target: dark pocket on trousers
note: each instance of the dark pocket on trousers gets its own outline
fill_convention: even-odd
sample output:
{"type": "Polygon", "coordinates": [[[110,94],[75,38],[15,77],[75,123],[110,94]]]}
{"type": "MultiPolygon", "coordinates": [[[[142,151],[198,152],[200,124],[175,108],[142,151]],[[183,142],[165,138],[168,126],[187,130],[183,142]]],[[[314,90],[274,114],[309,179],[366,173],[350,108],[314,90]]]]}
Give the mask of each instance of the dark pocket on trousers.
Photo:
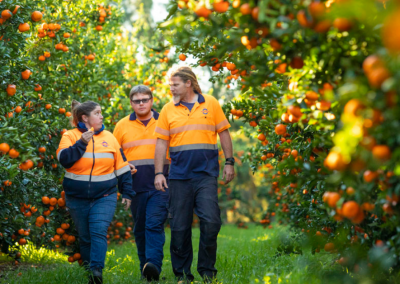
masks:
{"type": "Polygon", "coordinates": [[[170,201],[166,203],[166,206],[168,214],[168,218],[171,219],[173,218],[173,214],[172,209],[170,205],[170,201]]]}

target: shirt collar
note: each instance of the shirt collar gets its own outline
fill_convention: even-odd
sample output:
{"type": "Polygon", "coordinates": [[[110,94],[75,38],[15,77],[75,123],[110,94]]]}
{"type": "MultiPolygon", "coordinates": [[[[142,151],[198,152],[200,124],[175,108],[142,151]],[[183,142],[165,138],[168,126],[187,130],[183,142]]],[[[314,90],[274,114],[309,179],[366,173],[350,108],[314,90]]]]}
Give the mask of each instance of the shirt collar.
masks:
{"type": "MultiPolygon", "coordinates": [[[[198,103],[200,104],[205,102],[205,100],[204,96],[200,93],[196,91],[194,91],[198,96],[198,103]]],[[[179,103],[174,104],[175,106],[179,106],[181,102],[177,102],[179,103]]]]}
{"type": "MultiPolygon", "coordinates": [[[[153,112],[153,117],[156,121],[157,119],[158,121],[159,113],[153,109],[150,110],[153,112]]],[[[130,119],[132,121],[136,120],[137,118],[136,114],[135,113],[136,112],[131,113],[129,120],[130,119]]]]}
{"type": "MultiPolygon", "coordinates": [[[[89,131],[86,126],[83,122],[78,122],[77,128],[79,128],[77,129],[83,133],[87,131],[89,131]]],[[[102,132],[105,128],[104,124],[103,124],[100,130],[96,131],[94,134],[96,135],[102,132]]]]}

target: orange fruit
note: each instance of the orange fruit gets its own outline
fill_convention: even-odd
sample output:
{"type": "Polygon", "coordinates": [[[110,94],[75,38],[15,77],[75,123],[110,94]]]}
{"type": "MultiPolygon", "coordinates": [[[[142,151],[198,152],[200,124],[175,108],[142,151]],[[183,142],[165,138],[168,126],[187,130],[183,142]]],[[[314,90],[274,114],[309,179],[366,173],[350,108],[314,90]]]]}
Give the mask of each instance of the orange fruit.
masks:
{"type": "Polygon", "coordinates": [[[246,3],[244,5],[243,3],[240,7],[240,11],[243,15],[247,15],[251,14],[252,10],[250,6],[250,4],[246,3]]]}
{"type": "Polygon", "coordinates": [[[45,196],[43,196],[42,199],[42,203],[47,205],[48,203],[49,205],[50,201],[49,197],[45,196]]]}
{"type": "Polygon", "coordinates": [[[335,192],[330,192],[328,196],[327,197],[327,202],[329,207],[334,208],[341,197],[339,193],[335,192]]]}
{"type": "Polygon", "coordinates": [[[252,18],[256,21],[258,21],[259,15],[259,7],[256,7],[252,9],[251,14],[252,18]]]}
{"type": "Polygon", "coordinates": [[[39,61],[45,61],[46,57],[42,55],[41,54],[38,58],[39,61]]]}
{"type": "Polygon", "coordinates": [[[60,114],[64,114],[66,112],[65,108],[59,108],[59,112],[60,114]]]}
{"type": "Polygon", "coordinates": [[[339,30],[339,31],[344,32],[342,31],[347,31],[351,29],[352,25],[351,21],[345,18],[336,18],[333,22],[333,26],[339,30]]]}
{"type": "Polygon", "coordinates": [[[72,116],[71,112],[67,112],[66,111],[65,116],[69,117],[72,116]]]}
{"type": "Polygon", "coordinates": [[[358,115],[358,111],[364,108],[364,106],[360,100],[356,99],[351,99],[351,100],[347,102],[344,108],[344,113],[345,113],[349,115],[356,116],[358,115]]]}
{"type": "Polygon", "coordinates": [[[297,158],[298,154],[298,151],[294,149],[294,150],[291,151],[291,155],[293,158],[297,158]]]}
{"type": "Polygon", "coordinates": [[[69,224],[65,223],[64,222],[61,226],[62,229],[66,230],[71,226],[69,224]]]}
{"type": "Polygon", "coordinates": [[[81,259],[81,254],[79,253],[75,253],[73,256],[74,259],[77,260],[81,259]]]}
{"type": "Polygon", "coordinates": [[[19,152],[14,149],[11,149],[8,154],[10,154],[8,155],[12,158],[17,158],[19,156],[19,152]]]}
{"type": "Polygon", "coordinates": [[[10,10],[3,10],[1,13],[1,18],[5,21],[10,18],[11,18],[13,14],[12,14],[10,10]]]}
{"type": "Polygon", "coordinates": [[[323,100],[320,100],[322,101],[316,103],[317,110],[318,109],[322,111],[326,111],[329,110],[331,106],[331,102],[323,100]]]}
{"type": "Polygon", "coordinates": [[[270,42],[269,43],[273,50],[276,51],[280,50],[282,47],[282,46],[279,42],[278,40],[274,39],[270,39],[270,42]]]}
{"type": "Polygon", "coordinates": [[[71,243],[71,244],[75,242],[76,240],[75,236],[70,235],[67,239],[67,242],[71,243]]]}
{"type": "Polygon", "coordinates": [[[306,94],[306,99],[311,100],[309,101],[314,101],[318,100],[319,96],[319,94],[313,91],[307,91],[306,94]]]}
{"type": "Polygon", "coordinates": [[[364,61],[362,66],[365,73],[367,74],[371,73],[372,70],[374,70],[379,67],[383,67],[384,65],[383,61],[376,55],[369,55],[364,61]]]}
{"type": "Polygon", "coordinates": [[[21,245],[25,245],[27,243],[26,239],[22,238],[17,242],[21,245]]]}
{"type": "Polygon", "coordinates": [[[380,88],[384,81],[385,81],[392,76],[391,75],[387,69],[388,68],[383,67],[379,67],[373,70],[368,74],[367,75],[370,85],[375,88],[380,88]]]}
{"type": "Polygon", "coordinates": [[[18,234],[23,235],[24,235],[25,231],[24,229],[19,229],[18,232],[18,234]]]}
{"type": "Polygon", "coordinates": [[[329,20],[323,20],[319,22],[315,25],[314,30],[316,32],[320,33],[324,33],[328,31],[330,29],[331,25],[331,21],[329,20]]]}
{"type": "Polygon", "coordinates": [[[63,36],[65,38],[69,38],[70,37],[70,33],[64,33],[63,36]]]}
{"type": "Polygon", "coordinates": [[[346,193],[349,195],[354,195],[355,193],[355,191],[353,187],[349,187],[346,189],[346,193]]]}
{"type": "Polygon", "coordinates": [[[21,23],[18,28],[20,32],[25,32],[30,30],[30,27],[28,23],[21,23]]]}
{"type": "Polygon", "coordinates": [[[49,202],[51,203],[49,204],[53,206],[57,204],[57,199],[53,197],[52,199],[51,197],[49,202]]]}
{"type": "Polygon", "coordinates": [[[376,159],[384,161],[385,160],[389,160],[391,156],[391,152],[389,147],[385,145],[375,145],[372,149],[372,153],[373,155],[376,159]]]}
{"type": "Polygon", "coordinates": [[[352,219],[356,217],[360,210],[360,206],[354,201],[348,201],[344,203],[342,207],[342,212],[343,216],[349,219],[352,219]]]}
{"type": "Polygon", "coordinates": [[[44,51],[44,55],[47,59],[48,58],[51,56],[51,53],[46,51],[45,53],[44,51]]]}
{"type": "Polygon", "coordinates": [[[88,60],[93,61],[95,58],[96,57],[92,54],[89,54],[87,57],[88,60]]]}
{"type": "Polygon", "coordinates": [[[256,121],[250,121],[249,125],[253,127],[256,127],[258,125],[256,121]]]}
{"type": "Polygon", "coordinates": [[[359,210],[356,216],[352,219],[352,223],[356,224],[360,224],[364,219],[365,217],[364,213],[362,209],[359,209],[359,210]]]}
{"type": "Polygon", "coordinates": [[[340,171],[344,170],[347,166],[347,163],[345,163],[344,159],[341,153],[331,151],[326,158],[324,162],[325,167],[326,167],[331,170],[335,170],[340,171]]]}
{"type": "Polygon", "coordinates": [[[286,125],[281,124],[277,124],[279,125],[276,125],[275,129],[275,133],[278,135],[282,135],[286,134],[286,125]]]}
{"type": "Polygon", "coordinates": [[[266,139],[266,136],[265,135],[261,133],[260,135],[259,133],[258,140],[263,141],[267,140],[266,139]]]}
{"type": "Polygon", "coordinates": [[[388,16],[384,23],[382,30],[382,39],[385,46],[390,52],[394,53],[398,53],[400,50],[400,30],[399,32],[398,28],[400,25],[400,10],[396,9],[392,14],[393,15],[388,16]]]}
{"type": "Polygon", "coordinates": [[[34,89],[35,91],[39,91],[43,89],[42,88],[39,84],[36,84],[36,87],[34,89]]]}
{"type": "Polygon", "coordinates": [[[277,68],[275,70],[276,73],[281,74],[285,73],[286,72],[287,64],[285,63],[281,63],[283,64],[279,64],[277,68]]]}
{"type": "Polygon", "coordinates": [[[45,153],[46,149],[45,147],[39,147],[38,151],[41,153],[45,153]]]}
{"type": "Polygon", "coordinates": [[[28,70],[26,70],[22,72],[21,71],[22,79],[26,80],[29,79],[29,78],[32,73],[31,71],[27,69],[28,70]]]}
{"type": "Polygon", "coordinates": [[[70,256],[69,258],[68,256],[68,261],[72,263],[73,262],[76,260],[72,257],[74,256],[70,256]]]}
{"type": "Polygon", "coordinates": [[[297,13],[296,17],[300,25],[304,27],[308,27],[308,28],[313,26],[313,21],[308,19],[305,11],[303,10],[302,10],[297,13]]]}
{"type": "Polygon", "coordinates": [[[17,113],[20,113],[22,111],[22,107],[21,106],[17,106],[15,109],[16,114],[17,113]]]}
{"type": "Polygon", "coordinates": [[[11,84],[10,83],[7,87],[6,91],[9,96],[13,96],[16,92],[16,86],[11,84]]]}
{"type": "Polygon", "coordinates": [[[98,31],[102,31],[103,30],[103,26],[99,25],[98,25],[94,28],[98,31]]]}
{"type": "Polygon", "coordinates": [[[334,243],[330,242],[331,243],[326,243],[324,247],[324,250],[328,252],[329,252],[333,251],[335,247],[334,243]]]}
{"type": "Polygon", "coordinates": [[[38,11],[34,11],[31,15],[31,17],[32,21],[37,22],[41,20],[43,16],[43,14],[42,13],[38,11]]]}
{"type": "Polygon", "coordinates": [[[294,56],[296,57],[293,57],[290,63],[291,68],[296,69],[300,69],[304,66],[304,62],[302,58],[298,56],[294,56]]]}
{"type": "Polygon", "coordinates": [[[59,198],[57,202],[58,206],[60,207],[64,207],[66,204],[65,200],[61,198],[59,198]]]}
{"type": "Polygon", "coordinates": [[[23,170],[28,170],[32,168],[34,164],[33,163],[31,160],[26,160],[26,161],[21,164],[20,163],[20,168],[23,170]]]}
{"type": "Polygon", "coordinates": [[[212,12],[211,10],[207,9],[205,5],[200,3],[198,3],[195,8],[194,11],[195,14],[200,17],[208,18],[208,17],[212,12]]]}
{"type": "Polygon", "coordinates": [[[214,11],[221,13],[222,13],[226,12],[229,8],[229,2],[225,1],[215,1],[213,5],[214,11]]]}
{"type": "Polygon", "coordinates": [[[20,7],[19,5],[16,5],[15,8],[12,13],[15,15],[20,7]]]}
{"type": "Polygon", "coordinates": [[[61,241],[61,237],[59,235],[55,235],[54,237],[54,241],[58,242],[61,241]]]}
{"type": "Polygon", "coordinates": [[[179,58],[181,61],[185,61],[187,57],[186,56],[185,54],[181,54],[180,53],[179,58]]]}
{"type": "Polygon", "coordinates": [[[303,115],[302,114],[300,107],[296,106],[289,106],[288,109],[288,113],[291,114],[296,117],[299,118],[303,115]]]}
{"type": "Polygon", "coordinates": [[[308,6],[308,10],[311,15],[315,18],[319,18],[323,16],[325,13],[326,9],[325,4],[319,1],[314,1],[308,6]]]}
{"type": "Polygon", "coordinates": [[[363,175],[364,181],[369,183],[370,182],[374,181],[378,176],[378,173],[373,171],[368,170],[366,171],[365,171],[363,175]]]}
{"type": "Polygon", "coordinates": [[[10,149],[9,145],[6,143],[1,143],[0,146],[0,151],[2,154],[6,154],[10,149]]]}
{"type": "Polygon", "coordinates": [[[57,234],[62,235],[65,233],[65,230],[61,228],[57,228],[56,231],[57,234]]]}

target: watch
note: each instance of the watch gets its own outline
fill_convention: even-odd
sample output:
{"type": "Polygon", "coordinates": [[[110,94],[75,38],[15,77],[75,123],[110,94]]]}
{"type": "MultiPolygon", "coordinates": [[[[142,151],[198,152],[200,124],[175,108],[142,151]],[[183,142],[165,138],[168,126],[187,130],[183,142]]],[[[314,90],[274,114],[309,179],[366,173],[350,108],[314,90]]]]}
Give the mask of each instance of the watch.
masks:
{"type": "Polygon", "coordinates": [[[232,156],[231,158],[227,158],[226,161],[225,165],[232,165],[232,167],[235,163],[235,160],[232,156]]]}

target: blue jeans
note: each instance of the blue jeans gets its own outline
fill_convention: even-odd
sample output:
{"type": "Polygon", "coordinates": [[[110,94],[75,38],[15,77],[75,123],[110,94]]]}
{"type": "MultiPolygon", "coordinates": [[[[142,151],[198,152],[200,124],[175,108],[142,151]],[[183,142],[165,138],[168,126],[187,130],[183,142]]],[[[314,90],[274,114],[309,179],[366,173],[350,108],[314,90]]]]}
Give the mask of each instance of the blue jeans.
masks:
{"type": "Polygon", "coordinates": [[[80,249],[80,253],[83,261],[86,265],[90,264],[90,269],[97,268],[104,268],[105,259],[107,248],[107,230],[113,218],[117,204],[117,192],[110,195],[96,199],[84,199],[66,196],[66,204],[68,208],[77,229],[79,237],[80,249]]]}
{"type": "Polygon", "coordinates": [[[135,224],[134,229],[134,233],[140,264],[141,273],[145,264],[149,262],[155,265],[161,273],[162,262],[164,257],[163,252],[163,248],[165,241],[164,224],[167,217],[168,192],[153,190],[154,191],[140,192],[133,198],[131,205],[132,214],[135,224]]]}
{"type": "Polygon", "coordinates": [[[191,266],[193,258],[192,239],[192,233],[193,209],[200,220],[200,238],[197,269],[200,275],[204,278],[215,278],[217,271],[215,267],[217,248],[217,238],[221,225],[220,211],[218,203],[218,186],[216,177],[206,175],[200,177],[187,180],[169,180],[169,187],[170,196],[169,207],[169,215],[171,231],[171,244],[170,248],[173,271],[176,277],[180,279],[185,278],[192,281],[194,277],[191,273],[191,266]]]}

